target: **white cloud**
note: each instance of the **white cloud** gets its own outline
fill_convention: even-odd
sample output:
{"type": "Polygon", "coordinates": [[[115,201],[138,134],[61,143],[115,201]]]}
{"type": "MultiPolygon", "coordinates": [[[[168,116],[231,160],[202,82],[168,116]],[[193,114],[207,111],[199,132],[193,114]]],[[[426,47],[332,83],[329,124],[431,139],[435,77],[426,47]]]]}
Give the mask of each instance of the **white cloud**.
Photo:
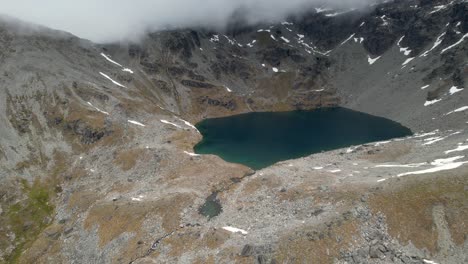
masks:
{"type": "Polygon", "coordinates": [[[267,20],[273,20],[278,21],[285,18],[289,14],[304,10],[304,6],[317,4],[324,1],[328,5],[335,5],[348,6],[362,4],[370,0],[334,0],[330,1],[316,0],[173,0],[77,0],[45,0],[41,1],[33,0],[0,0],[1,13],[34,23],[61,30],[67,31],[84,38],[97,42],[108,42],[138,38],[148,30],[160,30],[168,27],[207,26],[222,28],[234,12],[242,7],[242,13],[249,22],[257,22],[267,20]]]}

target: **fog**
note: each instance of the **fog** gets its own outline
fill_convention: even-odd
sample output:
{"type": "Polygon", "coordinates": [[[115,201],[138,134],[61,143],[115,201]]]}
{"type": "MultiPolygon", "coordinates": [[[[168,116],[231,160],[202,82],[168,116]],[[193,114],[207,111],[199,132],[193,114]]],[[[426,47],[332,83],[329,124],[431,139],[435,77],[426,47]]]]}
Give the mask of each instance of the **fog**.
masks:
{"type": "Polygon", "coordinates": [[[246,22],[253,23],[267,21],[280,21],[292,14],[296,14],[314,6],[330,6],[341,8],[360,7],[371,0],[333,0],[329,1],[319,0],[125,0],[44,0],[40,1],[34,0],[0,0],[0,13],[23,20],[55,29],[67,31],[80,37],[100,43],[133,40],[138,40],[145,32],[177,27],[189,27],[202,26],[217,29],[223,29],[232,17],[233,13],[240,14],[246,22]]]}

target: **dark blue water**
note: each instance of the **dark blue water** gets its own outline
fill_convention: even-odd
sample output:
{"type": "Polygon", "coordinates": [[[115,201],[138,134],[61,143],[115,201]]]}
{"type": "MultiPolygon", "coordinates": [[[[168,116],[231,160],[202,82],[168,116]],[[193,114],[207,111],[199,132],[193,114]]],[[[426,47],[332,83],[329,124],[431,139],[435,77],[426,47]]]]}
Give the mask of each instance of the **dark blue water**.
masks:
{"type": "Polygon", "coordinates": [[[341,148],[355,145],[411,135],[411,130],[394,121],[342,108],[328,108],[310,111],[276,112],[251,113],[227,117],[204,120],[196,125],[203,136],[203,140],[194,147],[195,153],[202,154],[215,154],[227,161],[235,163],[240,163],[255,169],[260,169],[271,165],[279,161],[302,157],[323,151],[341,148]]]}

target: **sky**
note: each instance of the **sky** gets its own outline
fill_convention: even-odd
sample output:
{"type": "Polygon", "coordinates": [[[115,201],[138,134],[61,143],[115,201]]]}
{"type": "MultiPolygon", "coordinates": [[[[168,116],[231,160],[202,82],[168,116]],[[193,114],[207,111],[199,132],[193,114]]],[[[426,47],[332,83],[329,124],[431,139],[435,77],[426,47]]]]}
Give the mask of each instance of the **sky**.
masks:
{"type": "Polygon", "coordinates": [[[9,16],[55,29],[67,31],[82,38],[88,39],[98,43],[104,43],[133,40],[138,40],[145,32],[159,30],[171,27],[184,27],[203,26],[218,29],[224,28],[234,12],[243,15],[247,21],[252,23],[264,21],[281,21],[288,15],[297,13],[310,6],[325,2],[329,5],[338,5],[342,7],[355,7],[371,0],[13,0],[0,0],[0,14],[9,16]]]}

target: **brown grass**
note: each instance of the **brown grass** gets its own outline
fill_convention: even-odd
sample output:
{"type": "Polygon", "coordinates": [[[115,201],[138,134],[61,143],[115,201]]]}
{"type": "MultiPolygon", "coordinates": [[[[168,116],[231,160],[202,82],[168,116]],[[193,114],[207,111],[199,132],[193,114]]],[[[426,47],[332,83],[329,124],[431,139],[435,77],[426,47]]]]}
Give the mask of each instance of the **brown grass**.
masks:
{"type": "Polygon", "coordinates": [[[238,97],[231,93],[226,92],[225,88],[218,88],[216,94],[210,89],[206,91],[198,90],[196,94],[190,94],[191,102],[191,108],[186,110],[186,112],[191,114],[192,119],[197,120],[201,120],[208,116],[211,118],[227,116],[248,112],[248,107],[244,101],[244,98],[238,97]],[[233,101],[236,105],[236,109],[228,109],[222,106],[212,106],[205,103],[200,103],[200,99],[206,96],[217,101],[226,102],[233,101]]]}
{"type": "Polygon", "coordinates": [[[206,258],[197,258],[194,262],[194,264],[214,264],[216,263],[213,256],[209,256],[209,257],[205,259],[206,258]]]}
{"type": "Polygon", "coordinates": [[[266,78],[259,80],[256,91],[259,91],[263,95],[267,97],[267,98],[272,97],[281,101],[282,100],[287,98],[290,90],[292,89],[293,84],[296,77],[296,74],[292,72],[288,72],[284,73],[278,73],[274,75],[274,76],[270,78],[266,78]]]}
{"type": "Polygon", "coordinates": [[[87,230],[97,224],[99,228],[98,231],[101,247],[105,245],[125,232],[135,233],[138,237],[142,235],[140,234],[143,221],[151,214],[162,216],[162,226],[166,232],[170,232],[178,228],[180,221],[180,211],[184,208],[191,202],[191,196],[184,194],[177,194],[173,196],[153,201],[132,202],[128,201],[105,202],[94,205],[90,210],[84,224],[87,230]]]}
{"type": "Polygon", "coordinates": [[[194,145],[196,144],[201,140],[202,136],[197,133],[196,134],[191,131],[187,131],[183,130],[183,131],[178,130],[174,132],[173,132],[169,138],[167,139],[169,140],[180,149],[186,150],[190,152],[194,152],[192,150],[194,145]]]}
{"type": "Polygon", "coordinates": [[[399,182],[395,183],[395,187],[386,186],[383,192],[371,197],[369,203],[374,213],[380,211],[386,215],[389,228],[389,233],[394,237],[405,243],[412,242],[417,248],[426,248],[435,254],[437,247],[437,240],[438,234],[432,216],[432,210],[435,205],[441,205],[445,206],[446,218],[449,224],[450,231],[454,242],[460,245],[464,242],[464,234],[468,234],[468,229],[465,222],[468,217],[468,194],[464,189],[468,180],[468,173],[462,176],[458,176],[452,173],[444,173],[433,176],[433,175],[414,176],[402,178],[399,182]]]}
{"type": "Polygon", "coordinates": [[[51,263],[50,260],[50,255],[54,256],[54,263],[60,263],[64,261],[60,259],[60,252],[61,248],[59,235],[63,232],[63,226],[55,224],[46,228],[38,237],[33,243],[29,249],[23,253],[18,263],[30,264],[28,263],[42,263],[47,264],[51,263]]]}
{"type": "Polygon", "coordinates": [[[65,116],[65,121],[70,122],[77,120],[80,120],[84,122],[90,127],[94,129],[101,129],[105,127],[105,121],[107,117],[105,114],[95,111],[88,109],[77,103],[73,102],[71,102],[69,110],[69,114],[65,116]]]}
{"type": "Polygon", "coordinates": [[[304,229],[296,230],[285,235],[281,238],[278,250],[275,254],[275,258],[278,263],[321,263],[319,264],[333,263],[334,259],[340,254],[340,249],[346,248],[359,241],[354,241],[353,236],[358,236],[358,222],[351,220],[349,220],[337,226],[335,225],[331,228],[327,230],[323,230],[305,227],[304,229]],[[337,242],[336,237],[341,236],[341,241],[337,242]]]}
{"type": "Polygon", "coordinates": [[[278,188],[282,186],[282,182],[281,178],[275,175],[264,175],[247,181],[243,187],[243,194],[244,196],[248,196],[254,194],[257,190],[261,190],[262,188],[273,189],[278,188]]]}
{"type": "Polygon", "coordinates": [[[376,153],[371,155],[366,153],[362,155],[361,154],[361,158],[369,160],[376,163],[393,162],[397,161],[397,159],[409,153],[410,153],[411,149],[412,149],[412,145],[409,144],[404,142],[392,142],[394,143],[383,145],[383,146],[380,151],[376,153]]]}
{"type": "Polygon", "coordinates": [[[136,183],[124,182],[117,182],[113,184],[110,190],[110,192],[127,193],[131,191],[134,188],[135,184],[136,183]]]}
{"type": "Polygon", "coordinates": [[[79,212],[83,212],[87,210],[96,200],[98,200],[99,196],[95,191],[91,191],[86,190],[82,191],[76,191],[72,193],[69,199],[68,203],[68,207],[71,209],[78,210],[79,212]]]}
{"type": "Polygon", "coordinates": [[[109,123],[108,116],[102,113],[87,108],[87,107],[75,102],[72,102],[66,111],[59,110],[58,107],[51,107],[49,111],[49,119],[53,120],[56,118],[63,118],[63,122],[59,126],[62,130],[63,135],[65,140],[70,143],[75,153],[85,152],[97,146],[103,146],[122,145],[130,141],[134,135],[134,131],[131,129],[124,129],[123,124],[115,123],[109,123]],[[84,123],[91,129],[98,131],[106,131],[112,134],[105,136],[93,144],[83,144],[81,141],[81,136],[69,130],[65,129],[65,124],[79,120],[84,123]]]}
{"type": "MultiPolygon", "coordinates": [[[[218,157],[212,156],[202,156],[203,162],[200,162],[198,158],[194,159],[182,153],[179,159],[180,164],[178,167],[171,164],[171,169],[162,173],[168,187],[181,188],[189,188],[206,193],[215,191],[226,190],[232,183],[231,178],[240,178],[250,171],[250,169],[242,165],[234,164],[229,164],[225,162],[218,157]]],[[[163,166],[163,163],[170,163],[170,161],[163,160],[160,166],[163,166]]]]}
{"type": "Polygon", "coordinates": [[[122,170],[127,171],[131,169],[135,166],[141,155],[144,150],[140,149],[132,149],[128,150],[122,150],[114,154],[115,158],[114,159],[114,163],[118,165],[122,170]]]}
{"type": "Polygon", "coordinates": [[[160,113],[163,111],[157,106],[158,102],[157,98],[153,98],[149,99],[152,95],[147,94],[149,95],[146,97],[142,97],[140,91],[141,93],[141,89],[138,93],[135,93],[135,98],[146,98],[148,99],[148,100],[141,101],[143,100],[135,100],[129,99],[125,97],[118,97],[118,99],[120,103],[120,107],[128,113],[130,113],[134,115],[144,112],[151,114],[155,114],[160,113]]]}
{"type": "Polygon", "coordinates": [[[221,231],[217,231],[213,230],[209,231],[202,236],[201,232],[197,230],[186,230],[185,232],[177,233],[171,236],[164,240],[164,243],[170,244],[170,250],[169,255],[174,257],[176,256],[180,256],[186,252],[190,251],[195,252],[202,249],[206,248],[213,249],[218,248],[223,245],[225,241],[229,238],[229,234],[225,232],[221,231]]]}

